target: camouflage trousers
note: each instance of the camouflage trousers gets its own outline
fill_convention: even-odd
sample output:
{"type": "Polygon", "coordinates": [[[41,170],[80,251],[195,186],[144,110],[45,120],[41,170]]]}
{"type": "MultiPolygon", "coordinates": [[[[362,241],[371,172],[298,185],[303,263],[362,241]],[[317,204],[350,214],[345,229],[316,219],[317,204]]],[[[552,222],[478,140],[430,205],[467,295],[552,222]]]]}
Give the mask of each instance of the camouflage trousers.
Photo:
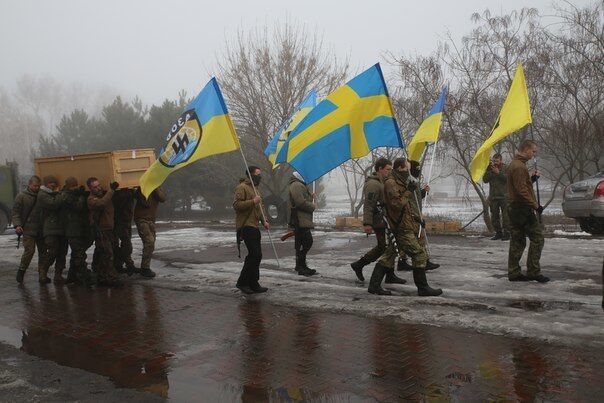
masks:
{"type": "Polygon", "coordinates": [[[394,268],[394,264],[398,254],[401,259],[406,255],[411,257],[413,266],[417,268],[425,268],[428,258],[425,250],[418,241],[417,234],[416,232],[409,230],[398,229],[393,232],[400,251],[397,251],[394,243],[389,241],[385,251],[378,261],[378,263],[390,269],[394,268]]]}
{"type": "Polygon", "coordinates": [[[38,253],[38,267],[41,268],[44,262],[44,256],[46,248],[43,237],[35,237],[28,235],[23,235],[22,242],[24,250],[20,261],[19,270],[26,271],[30,264],[35,252],[37,247],[38,253]]]}
{"type": "Polygon", "coordinates": [[[44,237],[45,249],[45,258],[41,269],[44,274],[47,274],[50,267],[54,264],[55,266],[55,276],[61,275],[66,266],[66,259],[68,248],[67,240],[64,236],[58,235],[52,235],[44,237]]]}
{"type": "Polygon", "coordinates": [[[68,278],[72,277],[76,281],[81,284],[90,285],[95,282],[92,279],[91,273],[87,268],[86,257],[87,259],[86,250],[90,247],[91,243],[89,239],[85,237],[69,237],[67,240],[71,251],[68,278]]]}
{"type": "Polygon", "coordinates": [[[114,251],[116,242],[116,238],[113,230],[100,230],[95,241],[95,247],[93,261],[94,259],[93,269],[96,273],[97,277],[100,282],[117,280],[119,277],[114,267],[114,251]]]}
{"type": "Polygon", "coordinates": [[[141,239],[143,244],[143,248],[140,269],[149,269],[151,260],[155,245],[156,237],[155,222],[151,220],[141,219],[135,221],[138,233],[141,239]]]}
{"type": "MultiPolygon", "coordinates": [[[[426,233],[425,228],[421,230],[421,234],[420,231],[420,224],[416,222],[413,228],[413,231],[417,240],[419,244],[424,250],[425,254],[426,252],[427,259],[429,259],[429,255],[426,238],[426,233]],[[420,234],[419,239],[417,236],[418,232],[420,234]]],[[[401,259],[406,259],[407,256],[408,255],[401,251],[400,256],[401,259]]]]}
{"type": "Polygon", "coordinates": [[[507,208],[507,199],[497,199],[495,200],[489,200],[489,204],[492,222],[494,228],[496,232],[500,233],[504,231],[509,233],[510,229],[509,220],[507,208]]]}
{"type": "Polygon", "coordinates": [[[114,228],[114,232],[116,237],[116,248],[114,252],[114,265],[116,269],[121,269],[124,264],[128,267],[134,267],[134,263],[132,257],[133,246],[132,245],[132,227],[129,225],[119,225],[114,228]]]}
{"type": "Polygon", "coordinates": [[[527,276],[536,276],[540,274],[540,260],[541,254],[544,244],[544,238],[540,224],[537,218],[536,212],[530,206],[520,206],[508,205],[508,213],[510,220],[510,226],[511,238],[509,247],[508,266],[508,276],[513,277],[518,276],[521,272],[520,263],[526,244],[526,237],[530,239],[530,244],[527,257],[527,276]]]}

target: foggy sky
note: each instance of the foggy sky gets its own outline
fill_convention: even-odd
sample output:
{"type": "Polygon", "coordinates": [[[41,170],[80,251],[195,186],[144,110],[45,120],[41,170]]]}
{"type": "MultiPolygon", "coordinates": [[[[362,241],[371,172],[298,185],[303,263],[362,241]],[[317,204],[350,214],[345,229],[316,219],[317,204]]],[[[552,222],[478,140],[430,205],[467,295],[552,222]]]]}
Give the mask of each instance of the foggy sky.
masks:
{"type": "MultiPolygon", "coordinates": [[[[174,99],[181,88],[195,95],[210,77],[217,56],[227,39],[233,39],[237,31],[259,25],[282,23],[287,20],[323,34],[326,45],[331,46],[339,56],[349,57],[353,70],[367,67],[381,60],[385,51],[427,54],[434,49],[437,41],[448,29],[458,38],[472,29],[470,15],[487,7],[493,12],[505,12],[525,6],[538,8],[542,14],[552,14],[551,0],[462,0],[458,1],[360,0],[339,1],[323,0],[198,1],[116,0],[91,1],[83,0],[0,0],[0,86],[12,87],[16,79],[25,74],[40,76],[49,75],[60,81],[110,86],[128,97],[139,95],[145,103],[157,103],[166,98],[174,99]]],[[[587,0],[572,2],[578,6],[589,4],[587,0]]]]}

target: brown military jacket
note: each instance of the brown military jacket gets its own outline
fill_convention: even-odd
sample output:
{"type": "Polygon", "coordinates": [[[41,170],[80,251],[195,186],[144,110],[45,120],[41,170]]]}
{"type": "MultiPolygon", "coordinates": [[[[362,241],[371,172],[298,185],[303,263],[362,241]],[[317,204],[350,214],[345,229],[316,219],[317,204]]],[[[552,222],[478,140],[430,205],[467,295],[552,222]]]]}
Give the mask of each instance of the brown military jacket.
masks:
{"type": "Polygon", "coordinates": [[[87,201],[90,217],[90,222],[98,225],[100,230],[105,231],[114,229],[114,207],[112,202],[112,198],[114,193],[113,189],[108,189],[102,197],[98,197],[91,194],[88,197],[87,201]]]}
{"type": "Polygon", "coordinates": [[[19,226],[23,228],[25,236],[26,235],[35,237],[41,235],[41,225],[39,225],[40,218],[39,207],[37,204],[37,194],[27,189],[16,196],[12,211],[12,223],[15,228],[19,226]]]}
{"type": "Polygon", "coordinates": [[[508,200],[511,204],[529,206],[535,209],[538,208],[538,205],[533,188],[531,178],[528,170],[526,166],[527,158],[519,154],[518,153],[510,164],[507,170],[507,174],[508,178],[507,183],[507,190],[508,200]]]}
{"type": "MultiPolygon", "coordinates": [[[[235,188],[233,207],[236,213],[236,227],[238,230],[246,226],[255,227],[257,228],[259,223],[262,222],[262,209],[261,204],[254,204],[253,199],[255,196],[253,187],[250,180],[246,178],[247,179],[241,179],[239,185],[235,188]]],[[[257,195],[260,195],[259,190],[257,195]]]]}
{"type": "Polygon", "coordinates": [[[289,182],[289,204],[291,217],[290,218],[290,226],[300,228],[314,228],[313,213],[315,209],[315,205],[313,202],[312,195],[305,184],[298,179],[292,176],[289,182]]]}
{"type": "Polygon", "coordinates": [[[413,195],[412,191],[407,190],[406,183],[404,180],[404,176],[399,173],[392,172],[385,181],[384,186],[384,200],[386,205],[387,215],[391,228],[396,229],[396,228],[404,230],[414,231],[416,224],[410,204],[410,199],[413,195]]]}
{"type": "Polygon", "coordinates": [[[146,199],[140,190],[140,188],[137,189],[136,194],[136,205],[134,209],[134,220],[147,220],[155,222],[157,214],[158,204],[166,201],[166,194],[162,189],[158,187],[150,194],[148,199],[146,199]]]}
{"type": "Polygon", "coordinates": [[[363,214],[363,225],[368,225],[374,228],[384,228],[385,225],[382,216],[377,209],[377,203],[384,203],[384,185],[378,174],[374,172],[366,178],[363,190],[364,197],[363,214]]]}

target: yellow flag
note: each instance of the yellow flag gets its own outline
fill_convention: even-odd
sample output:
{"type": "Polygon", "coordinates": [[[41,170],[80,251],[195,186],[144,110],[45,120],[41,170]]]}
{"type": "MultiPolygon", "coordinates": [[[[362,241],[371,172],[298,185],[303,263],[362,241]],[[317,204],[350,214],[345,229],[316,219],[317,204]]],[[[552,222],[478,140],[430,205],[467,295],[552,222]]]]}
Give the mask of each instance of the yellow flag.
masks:
{"type": "Polygon", "coordinates": [[[528,124],[532,123],[529,99],[522,64],[519,64],[517,68],[508,94],[490,136],[479,149],[473,159],[470,168],[472,179],[476,184],[482,178],[488,166],[492,149],[500,141],[509,135],[519,130],[528,124]]]}

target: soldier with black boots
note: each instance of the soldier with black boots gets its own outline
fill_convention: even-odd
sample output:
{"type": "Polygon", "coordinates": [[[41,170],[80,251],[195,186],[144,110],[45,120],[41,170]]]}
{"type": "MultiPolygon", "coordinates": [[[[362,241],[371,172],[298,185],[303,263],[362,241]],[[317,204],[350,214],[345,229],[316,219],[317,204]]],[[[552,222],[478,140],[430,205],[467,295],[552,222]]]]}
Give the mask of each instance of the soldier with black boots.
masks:
{"type": "Polygon", "coordinates": [[[496,233],[490,240],[510,240],[510,231],[508,214],[507,209],[507,169],[505,165],[502,161],[502,155],[498,153],[493,156],[492,162],[489,165],[486,172],[483,177],[483,182],[489,184],[489,196],[488,198],[492,222],[494,228],[496,233]]]}
{"type": "Polygon", "coordinates": [[[16,197],[13,205],[12,214],[12,222],[16,232],[19,237],[23,237],[23,242],[24,251],[22,255],[16,278],[18,283],[22,283],[24,278],[25,273],[29,266],[36,250],[38,251],[38,271],[40,272],[43,266],[45,249],[44,239],[42,235],[38,206],[37,205],[37,196],[42,182],[38,176],[33,176],[29,179],[27,188],[16,197]]]}
{"type": "Polygon", "coordinates": [[[316,208],[315,199],[315,195],[310,192],[303,178],[298,172],[294,172],[289,182],[289,199],[290,215],[289,226],[294,229],[295,241],[296,263],[295,270],[299,275],[310,276],[317,274],[316,270],[308,268],[306,257],[308,252],[312,246],[313,240],[311,231],[314,227],[313,217],[313,213],[316,208]]]}
{"type": "MultiPolygon", "coordinates": [[[[378,208],[378,204],[384,203],[384,182],[392,170],[392,163],[389,159],[381,157],[374,163],[374,172],[366,178],[363,191],[364,202],[363,209],[363,225],[364,232],[368,235],[374,232],[377,240],[377,245],[355,262],[351,263],[351,267],[360,281],[365,281],[362,271],[365,266],[377,260],[384,252],[386,248],[386,239],[384,218],[378,208]]],[[[404,284],[405,280],[399,278],[389,271],[386,274],[386,283],[395,283],[404,284]]]]}
{"type": "Polygon", "coordinates": [[[246,294],[260,293],[267,292],[267,288],[259,285],[259,267],[262,259],[261,238],[261,234],[258,226],[261,222],[265,228],[269,229],[269,223],[263,219],[262,206],[262,200],[258,190],[261,178],[261,169],[255,166],[249,166],[246,172],[246,178],[242,178],[234,193],[234,200],[233,205],[236,215],[237,243],[239,248],[240,241],[243,241],[248,251],[242,270],[236,284],[237,288],[246,294]]]}
{"type": "Polygon", "coordinates": [[[145,198],[139,187],[136,192],[136,206],[134,210],[134,218],[138,233],[143,243],[143,248],[139,273],[144,277],[153,278],[157,275],[150,267],[153,252],[155,248],[156,236],[155,224],[157,216],[158,204],[166,202],[166,193],[159,187],[152,191],[148,198],[145,198]]]}
{"type": "Polygon", "coordinates": [[[126,273],[129,275],[139,271],[135,266],[132,256],[133,247],[132,244],[132,227],[134,211],[134,206],[135,198],[133,189],[120,189],[115,192],[112,200],[114,207],[114,231],[116,238],[116,249],[114,255],[114,264],[115,268],[118,273],[126,273]]]}

